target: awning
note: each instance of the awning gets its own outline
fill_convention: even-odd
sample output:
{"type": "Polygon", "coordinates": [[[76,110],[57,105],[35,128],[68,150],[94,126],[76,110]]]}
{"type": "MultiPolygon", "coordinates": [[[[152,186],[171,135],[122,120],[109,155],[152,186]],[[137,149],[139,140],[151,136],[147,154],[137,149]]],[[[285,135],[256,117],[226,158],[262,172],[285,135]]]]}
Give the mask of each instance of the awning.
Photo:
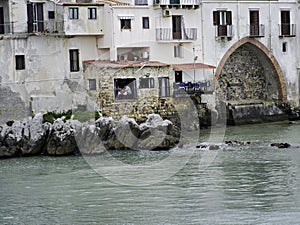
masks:
{"type": "Polygon", "coordinates": [[[206,64],[200,63],[187,63],[185,64],[173,64],[172,66],[173,70],[178,71],[186,70],[201,69],[214,69],[217,67],[206,64]]]}
{"type": "Polygon", "coordinates": [[[118,15],[118,18],[121,19],[132,19],[133,20],[134,19],[134,15],[118,15]]]}

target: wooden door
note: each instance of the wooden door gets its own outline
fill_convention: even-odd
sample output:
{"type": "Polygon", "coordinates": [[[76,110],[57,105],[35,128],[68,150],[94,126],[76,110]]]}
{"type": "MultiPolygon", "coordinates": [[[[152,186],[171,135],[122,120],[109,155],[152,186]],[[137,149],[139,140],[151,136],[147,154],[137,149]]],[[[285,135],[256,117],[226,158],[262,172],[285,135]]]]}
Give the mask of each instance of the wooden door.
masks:
{"type": "Polygon", "coordinates": [[[290,11],[281,11],[281,34],[284,35],[290,35],[290,11]]]}
{"type": "Polygon", "coordinates": [[[250,11],[250,36],[259,36],[259,11],[250,11]]]}

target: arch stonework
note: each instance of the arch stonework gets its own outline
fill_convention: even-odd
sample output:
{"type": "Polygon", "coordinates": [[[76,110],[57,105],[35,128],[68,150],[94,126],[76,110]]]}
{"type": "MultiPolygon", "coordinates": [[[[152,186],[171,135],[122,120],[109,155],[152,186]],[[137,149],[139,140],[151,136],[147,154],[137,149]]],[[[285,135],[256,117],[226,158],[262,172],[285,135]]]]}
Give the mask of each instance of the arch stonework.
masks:
{"type": "Polygon", "coordinates": [[[231,55],[233,53],[241,46],[245,44],[251,44],[259,49],[264,53],[266,57],[270,62],[274,69],[275,73],[277,76],[275,77],[278,88],[278,94],[279,98],[282,102],[286,102],[287,100],[287,92],[285,78],[283,73],[280,67],[278,62],[274,56],[271,51],[269,51],[267,47],[257,40],[252,38],[246,37],[240,40],[233,45],[229,49],[222,58],[216,70],[214,80],[214,89],[216,92],[217,84],[218,80],[222,70],[226,62],[231,55]]]}

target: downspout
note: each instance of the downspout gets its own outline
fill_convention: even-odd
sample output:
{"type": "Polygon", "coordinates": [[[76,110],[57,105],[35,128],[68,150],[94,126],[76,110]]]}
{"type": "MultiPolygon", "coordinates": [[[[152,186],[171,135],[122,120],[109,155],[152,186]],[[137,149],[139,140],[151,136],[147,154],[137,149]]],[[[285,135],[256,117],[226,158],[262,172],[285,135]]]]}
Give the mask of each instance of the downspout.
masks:
{"type": "Polygon", "coordinates": [[[113,51],[114,55],[114,57],[113,55],[114,60],[111,60],[112,58],[112,56],[110,56],[110,60],[113,61],[116,61],[115,56],[116,55],[115,52],[116,51],[115,46],[115,40],[114,35],[115,37],[114,26],[114,13],[113,6],[111,4],[109,5],[111,12],[111,17],[112,33],[111,45],[112,51],[111,50],[110,55],[113,51]]]}
{"type": "Polygon", "coordinates": [[[240,33],[239,20],[240,16],[239,9],[239,0],[237,0],[237,19],[238,17],[237,22],[237,32],[238,40],[240,40],[240,33]]]}
{"type": "Polygon", "coordinates": [[[271,1],[269,1],[269,21],[268,19],[269,25],[269,34],[268,47],[271,52],[272,50],[272,33],[271,35],[272,30],[271,25],[272,25],[271,20],[271,1]]]}

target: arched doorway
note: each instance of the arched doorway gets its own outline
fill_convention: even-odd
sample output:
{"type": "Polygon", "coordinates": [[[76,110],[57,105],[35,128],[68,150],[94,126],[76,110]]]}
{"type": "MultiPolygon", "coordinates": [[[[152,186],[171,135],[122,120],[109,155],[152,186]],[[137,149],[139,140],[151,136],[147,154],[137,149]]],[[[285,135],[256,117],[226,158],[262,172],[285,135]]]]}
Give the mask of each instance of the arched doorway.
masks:
{"type": "Polygon", "coordinates": [[[253,101],[257,100],[274,101],[286,102],[287,96],[284,76],[277,61],[271,52],[260,42],[255,39],[246,37],[234,44],[226,53],[223,57],[218,66],[215,75],[215,91],[222,100],[229,101],[253,101]]]}

